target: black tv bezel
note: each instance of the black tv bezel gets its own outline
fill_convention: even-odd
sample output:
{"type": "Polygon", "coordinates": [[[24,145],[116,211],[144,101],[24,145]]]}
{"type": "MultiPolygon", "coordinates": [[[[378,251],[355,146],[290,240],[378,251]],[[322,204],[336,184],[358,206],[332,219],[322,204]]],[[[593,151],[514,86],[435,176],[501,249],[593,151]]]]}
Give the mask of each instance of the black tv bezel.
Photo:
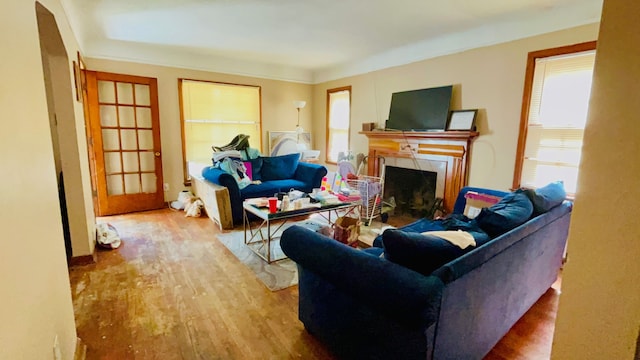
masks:
{"type": "MultiPolygon", "coordinates": [[[[440,86],[403,91],[401,91],[392,93],[392,98],[389,110],[389,116],[385,124],[385,130],[391,131],[414,132],[441,132],[446,131],[449,121],[451,106],[451,100],[453,96],[453,85],[440,86]],[[389,127],[389,121],[393,120],[394,108],[394,103],[393,98],[399,94],[431,91],[445,89],[449,89],[448,98],[450,99],[446,105],[446,111],[442,111],[442,119],[439,119],[440,123],[438,127],[428,127],[418,126],[414,127],[398,126],[399,124],[394,125],[398,127],[389,127]]],[[[414,120],[413,123],[417,123],[414,120]]]]}

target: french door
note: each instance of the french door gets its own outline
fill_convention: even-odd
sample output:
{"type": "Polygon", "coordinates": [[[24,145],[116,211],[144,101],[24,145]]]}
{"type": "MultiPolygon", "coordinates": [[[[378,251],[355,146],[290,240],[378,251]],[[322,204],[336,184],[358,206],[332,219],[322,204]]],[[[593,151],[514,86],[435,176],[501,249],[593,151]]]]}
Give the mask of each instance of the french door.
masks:
{"type": "Polygon", "coordinates": [[[97,215],[101,216],[156,209],[164,206],[164,200],[157,91],[157,79],[150,78],[92,71],[86,71],[90,134],[89,147],[93,154],[93,175],[96,185],[94,200],[97,204],[97,215]]]}

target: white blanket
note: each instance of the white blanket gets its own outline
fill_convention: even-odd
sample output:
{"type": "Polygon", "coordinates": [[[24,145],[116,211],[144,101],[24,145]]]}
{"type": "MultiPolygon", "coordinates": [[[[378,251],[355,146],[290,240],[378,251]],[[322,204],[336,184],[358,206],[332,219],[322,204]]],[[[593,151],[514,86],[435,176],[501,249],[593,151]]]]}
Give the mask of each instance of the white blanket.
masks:
{"type": "Polygon", "coordinates": [[[426,235],[431,235],[436,236],[448,241],[453,244],[463,249],[467,248],[469,246],[476,246],[476,242],[472,235],[468,232],[463,231],[459,230],[453,230],[449,231],[430,231],[420,233],[426,235]]]}

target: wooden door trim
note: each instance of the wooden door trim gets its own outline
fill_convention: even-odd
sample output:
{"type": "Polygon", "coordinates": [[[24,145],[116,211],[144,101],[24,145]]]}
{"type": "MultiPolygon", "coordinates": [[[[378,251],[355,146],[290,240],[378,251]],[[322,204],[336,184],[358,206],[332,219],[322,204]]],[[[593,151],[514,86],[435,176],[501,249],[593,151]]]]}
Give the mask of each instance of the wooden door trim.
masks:
{"type": "MultiPolygon", "coordinates": [[[[110,215],[120,213],[146,210],[150,207],[161,208],[164,204],[161,142],[158,99],[157,79],[138,76],[92,71],[86,71],[89,121],[90,129],[86,130],[90,134],[95,172],[91,175],[95,177],[96,185],[96,211],[98,216],[110,215]],[[102,135],[102,127],[100,121],[100,105],[97,85],[99,80],[145,85],[149,86],[149,107],[151,114],[151,127],[152,131],[154,160],[156,179],[156,194],[149,193],[116,195],[108,194],[102,135]],[[103,156],[95,156],[99,150],[103,156]],[[154,156],[157,152],[160,156],[154,156]]],[[[147,105],[136,105],[143,108],[147,105]]],[[[140,142],[137,136],[136,143],[140,142]]],[[[118,103],[117,97],[114,105],[118,103]]],[[[135,86],[133,90],[135,98],[135,86]]]]}
{"type": "Polygon", "coordinates": [[[597,41],[591,41],[582,43],[559,47],[530,52],[528,56],[525,74],[524,88],[523,92],[521,114],[518,139],[512,188],[517,189],[521,187],[520,180],[521,180],[525,148],[528,129],[528,122],[533,81],[536,60],[540,58],[577,53],[587,51],[595,50],[597,45],[597,41]]]}

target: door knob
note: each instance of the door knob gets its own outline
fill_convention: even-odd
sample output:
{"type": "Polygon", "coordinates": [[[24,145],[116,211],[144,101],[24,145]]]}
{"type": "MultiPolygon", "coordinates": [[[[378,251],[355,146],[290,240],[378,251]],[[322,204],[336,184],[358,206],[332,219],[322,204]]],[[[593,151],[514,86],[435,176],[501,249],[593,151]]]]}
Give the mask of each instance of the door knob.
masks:
{"type": "Polygon", "coordinates": [[[157,157],[158,157],[162,154],[159,152],[155,152],[154,156],[155,155],[157,157]]]}

